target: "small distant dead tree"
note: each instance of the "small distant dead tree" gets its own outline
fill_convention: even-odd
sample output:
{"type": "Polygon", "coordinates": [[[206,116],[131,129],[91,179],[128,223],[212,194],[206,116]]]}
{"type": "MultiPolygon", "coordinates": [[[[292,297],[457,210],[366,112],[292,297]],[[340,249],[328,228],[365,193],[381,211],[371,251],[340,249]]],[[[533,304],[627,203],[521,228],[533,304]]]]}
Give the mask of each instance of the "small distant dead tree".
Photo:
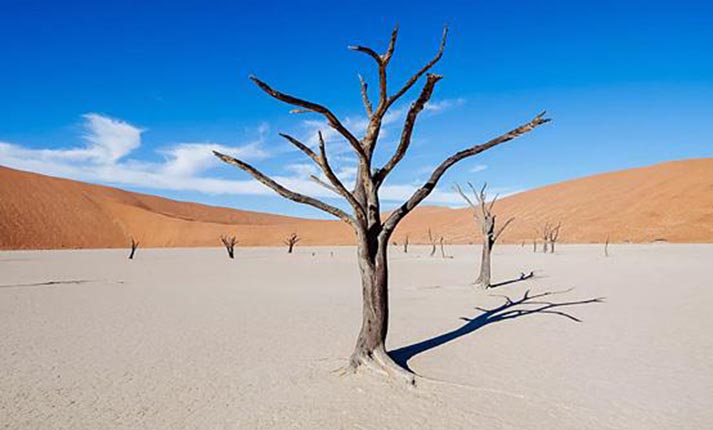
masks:
{"type": "Polygon", "coordinates": [[[403,251],[404,253],[408,253],[409,237],[410,236],[406,235],[404,240],[403,247],[403,251]]]}
{"type": "Polygon", "coordinates": [[[553,253],[555,252],[555,245],[559,237],[561,229],[561,222],[556,225],[547,222],[543,227],[542,231],[543,235],[544,247],[543,252],[546,253],[548,252],[553,253]]]}
{"type": "Polygon", "coordinates": [[[226,249],[228,255],[230,259],[234,259],[234,250],[235,246],[238,242],[236,236],[234,236],[221,235],[220,240],[226,249]]]}
{"type": "Polygon", "coordinates": [[[604,253],[605,257],[609,257],[608,248],[610,240],[609,236],[607,236],[604,247],[604,253]]]}
{"type": "Polygon", "coordinates": [[[293,251],[294,246],[302,239],[295,233],[292,233],[288,238],[283,241],[284,244],[288,246],[288,252],[290,255],[293,251]]]}
{"type": "Polygon", "coordinates": [[[446,259],[447,258],[452,258],[452,257],[447,255],[445,251],[444,243],[445,241],[443,236],[441,236],[439,240],[440,250],[442,258],[446,259]]]}
{"type": "Polygon", "coordinates": [[[533,241],[533,252],[537,253],[537,239],[536,237],[533,241]]]}
{"type": "Polygon", "coordinates": [[[480,226],[483,239],[481,257],[480,272],[474,283],[486,289],[491,287],[491,257],[492,249],[498,239],[506,228],[515,218],[510,218],[498,228],[496,228],[496,217],[492,211],[498,197],[497,194],[489,204],[486,201],[487,197],[486,193],[487,183],[485,183],[478,193],[471,183],[468,184],[476,200],[477,204],[472,201],[463,191],[459,185],[455,186],[456,190],[471,207],[473,210],[474,216],[480,226]]]}
{"type": "Polygon", "coordinates": [[[130,238],[131,242],[130,244],[131,248],[130,253],[128,257],[128,259],[132,260],[134,257],[135,253],[139,246],[139,241],[136,240],[132,237],[130,238]]]}
{"type": "Polygon", "coordinates": [[[428,230],[428,234],[429,242],[431,245],[431,249],[430,256],[432,257],[435,255],[436,251],[436,242],[435,238],[432,234],[430,227],[428,230]]]}
{"type": "Polygon", "coordinates": [[[314,162],[324,175],[325,180],[315,176],[313,180],[346,200],[351,209],[350,213],[318,199],[289,189],[246,162],[219,152],[214,153],[221,160],[242,170],[283,197],[302,204],[313,206],[338,218],[351,226],[355,232],[362,293],[362,325],[346,370],[351,372],[363,367],[379,369],[390,376],[400,376],[410,383],[416,382],[414,374],[396,363],[386,352],[385,344],[388,328],[388,241],[398,225],[408,214],[431,194],[445,173],[457,163],[530,132],[549,121],[542,113],[525,123],[484,143],[470,146],[442,160],[419,188],[400,205],[383,218],[379,191],[390,174],[405,156],[411,145],[414,128],[420,113],[424,110],[442,76],[430,72],[442,57],[446,43],[447,28],[444,33],[436,55],[404,82],[390,91],[387,85],[387,73],[395,48],[398,31],[397,27],[392,32],[388,46],[383,54],[365,46],[351,46],[352,50],[365,54],[375,62],[378,74],[377,96],[372,104],[366,81],[360,77],[361,96],[367,117],[363,135],[358,137],[326,106],[281,92],[254,76],[250,78],[260,89],[273,98],[295,107],[292,112],[317,114],[351,147],[357,160],[357,170],[354,186],[348,188],[335,172],[327,156],[326,145],[321,131],[317,133],[317,150],[296,138],[286,134],[280,135],[314,162]],[[383,165],[375,165],[375,153],[384,122],[391,110],[420,81],[424,83],[418,95],[406,111],[401,132],[394,151],[383,165]]]}

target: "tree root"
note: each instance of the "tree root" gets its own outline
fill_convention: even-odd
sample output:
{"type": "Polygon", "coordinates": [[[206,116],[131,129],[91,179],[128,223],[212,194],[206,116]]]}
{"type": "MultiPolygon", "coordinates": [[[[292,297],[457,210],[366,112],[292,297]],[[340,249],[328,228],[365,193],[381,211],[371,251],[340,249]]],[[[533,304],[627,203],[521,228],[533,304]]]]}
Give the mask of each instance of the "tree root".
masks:
{"type": "Polygon", "coordinates": [[[379,374],[388,376],[391,381],[402,383],[408,387],[416,387],[417,375],[396,363],[388,354],[382,346],[369,353],[355,353],[350,359],[348,365],[336,372],[341,376],[356,373],[361,369],[367,369],[379,374]]]}

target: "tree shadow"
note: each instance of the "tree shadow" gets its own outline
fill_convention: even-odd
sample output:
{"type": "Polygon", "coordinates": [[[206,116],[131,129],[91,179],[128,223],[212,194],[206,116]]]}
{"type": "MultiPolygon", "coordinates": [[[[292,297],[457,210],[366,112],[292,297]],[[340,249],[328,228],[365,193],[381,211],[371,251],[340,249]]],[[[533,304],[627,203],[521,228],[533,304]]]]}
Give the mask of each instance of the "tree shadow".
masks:
{"type": "Polygon", "coordinates": [[[475,331],[489,324],[534,314],[547,314],[565,317],[574,322],[582,322],[577,317],[558,309],[565,307],[594,303],[600,303],[604,302],[604,297],[576,301],[554,302],[539,299],[552,295],[563,294],[573,290],[572,288],[561,291],[552,291],[531,295],[529,290],[525,292],[522,298],[513,300],[503,295],[498,295],[506,300],[504,304],[493,309],[475,308],[483,313],[473,318],[460,317],[460,319],[466,321],[464,325],[456,329],[410,345],[405,346],[389,352],[392,359],[405,369],[413,372],[408,365],[409,360],[419,354],[438,347],[475,331]]]}
{"type": "Polygon", "coordinates": [[[534,278],[534,272],[532,271],[527,274],[523,273],[522,272],[519,278],[517,278],[489,285],[489,289],[495,288],[511,284],[523,281],[534,278]]]}

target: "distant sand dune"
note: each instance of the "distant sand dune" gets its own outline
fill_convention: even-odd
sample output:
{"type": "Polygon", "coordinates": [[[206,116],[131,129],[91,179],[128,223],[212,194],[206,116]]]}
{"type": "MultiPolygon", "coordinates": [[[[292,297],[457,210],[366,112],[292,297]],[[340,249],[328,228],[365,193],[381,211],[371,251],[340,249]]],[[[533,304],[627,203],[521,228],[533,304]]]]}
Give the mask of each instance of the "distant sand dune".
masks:
{"type": "MultiPolygon", "coordinates": [[[[183,202],[101,186],[0,167],[0,249],[102,248],[125,247],[133,234],[145,247],[192,247],[219,246],[218,237],[225,233],[237,234],[241,246],[278,245],[289,233],[298,232],[304,245],[350,244],[354,240],[350,229],[338,221],[312,220],[183,202]]],[[[713,159],[692,159],[586,177],[521,193],[501,200],[495,210],[501,220],[514,215],[516,219],[503,236],[503,241],[512,243],[531,242],[540,226],[547,221],[562,221],[562,242],[603,242],[608,236],[612,242],[713,242],[713,159]]],[[[479,240],[469,209],[421,207],[406,218],[393,238],[400,243],[408,233],[411,243],[426,242],[428,227],[451,243],[471,243],[479,240]]]]}

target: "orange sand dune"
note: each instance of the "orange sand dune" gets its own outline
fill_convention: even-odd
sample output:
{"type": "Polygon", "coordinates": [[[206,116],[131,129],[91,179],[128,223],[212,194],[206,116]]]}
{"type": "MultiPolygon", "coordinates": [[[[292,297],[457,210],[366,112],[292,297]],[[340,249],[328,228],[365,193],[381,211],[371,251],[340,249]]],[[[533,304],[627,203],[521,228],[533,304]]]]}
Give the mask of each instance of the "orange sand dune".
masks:
{"type": "MultiPolygon", "coordinates": [[[[241,245],[279,245],[289,233],[296,232],[302,236],[304,245],[350,244],[354,241],[350,229],[338,221],[313,220],[187,203],[96,185],[62,179],[0,167],[0,249],[86,248],[125,247],[131,235],[148,247],[218,246],[218,236],[225,233],[237,234],[241,245]]],[[[531,242],[545,222],[562,222],[561,242],[603,242],[608,236],[612,242],[648,242],[659,240],[674,242],[713,242],[713,159],[692,159],[586,177],[521,193],[498,201],[495,208],[501,222],[511,216],[516,218],[501,240],[512,243],[531,242]]],[[[393,238],[400,243],[407,234],[411,243],[424,243],[430,227],[436,237],[443,236],[448,243],[475,243],[480,239],[470,210],[423,206],[406,218],[393,238]]]]}

